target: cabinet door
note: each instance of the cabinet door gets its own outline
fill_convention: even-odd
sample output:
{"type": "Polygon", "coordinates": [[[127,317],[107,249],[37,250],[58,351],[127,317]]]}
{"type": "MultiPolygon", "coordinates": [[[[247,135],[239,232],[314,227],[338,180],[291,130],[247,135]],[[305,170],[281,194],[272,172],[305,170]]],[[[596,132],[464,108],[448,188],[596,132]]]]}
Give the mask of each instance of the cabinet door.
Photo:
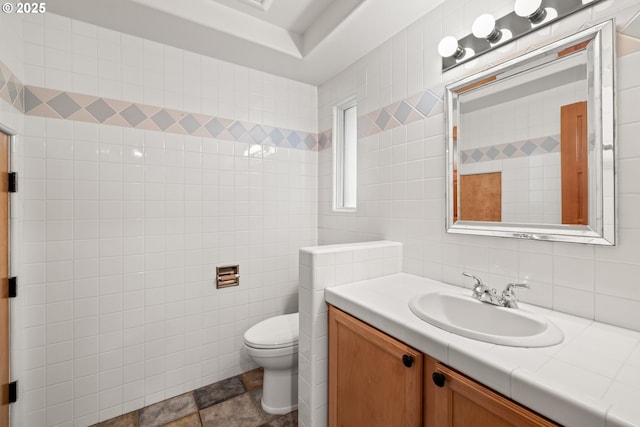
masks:
{"type": "Polygon", "coordinates": [[[329,310],[329,427],[418,427],[422,425],[422,354],[415,350],[335,308],[330,305],[329,310]]]}
{"type": "Polygon", "coordinates": [[[425,392],[424,405],[425,427],[548,427],[557,425],[501,395],[489,389],[429,357],[425,356],[425,392]]]}

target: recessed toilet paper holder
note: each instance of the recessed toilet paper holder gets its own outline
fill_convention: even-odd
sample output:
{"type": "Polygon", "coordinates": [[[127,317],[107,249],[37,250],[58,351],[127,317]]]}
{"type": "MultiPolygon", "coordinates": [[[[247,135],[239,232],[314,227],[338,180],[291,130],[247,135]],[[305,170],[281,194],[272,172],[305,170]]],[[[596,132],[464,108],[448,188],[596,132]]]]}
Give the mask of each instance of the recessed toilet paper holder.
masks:
{"type": "Polygon", "coordinates": [[[224,288],[239,285],[239,265],[230,265],[226,266],[220,266],[216,267],[216,288],[224,288]]]}

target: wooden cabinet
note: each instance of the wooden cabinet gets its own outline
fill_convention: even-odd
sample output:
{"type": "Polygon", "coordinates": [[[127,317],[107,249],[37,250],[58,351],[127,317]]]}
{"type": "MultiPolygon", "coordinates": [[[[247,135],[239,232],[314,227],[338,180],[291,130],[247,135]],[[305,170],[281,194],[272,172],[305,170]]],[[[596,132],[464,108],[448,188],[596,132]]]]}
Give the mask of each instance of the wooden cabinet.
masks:
{"type": "Polygon", "coordinates": [[[430,427],[549,427],[557,425],[473,380],[341,311],[331,306],[329,310],[329,427],[415,427],[419,426],[430,427]]]}
{"type": "Polygon", "coordinates": [[[424,427],[549,427],[557,425],[456,371],[425,355],[424,400],[424,427]]]}
{"type": "Polygon", "coordinates": [[[329,311],[329,427],[418,427],[422,425],[422,392],[423,362],[421,353],[335,308],[330,306],[329,311]]]}

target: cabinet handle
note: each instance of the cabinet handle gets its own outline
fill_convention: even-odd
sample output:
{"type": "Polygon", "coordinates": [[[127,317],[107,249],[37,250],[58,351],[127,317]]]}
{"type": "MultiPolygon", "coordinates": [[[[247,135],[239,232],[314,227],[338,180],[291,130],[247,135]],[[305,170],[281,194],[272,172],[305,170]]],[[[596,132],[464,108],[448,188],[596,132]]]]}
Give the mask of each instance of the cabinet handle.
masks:
{"type": "Polygon", "coordinates": [[[434,383],[437,387],[444,387],[446,378],[445,375],[439,372],[434,372],[432,375],[432,379],[434,383]]]}
{"type": "Polygon", "coordinates": [[[402,357],[403,364],[408,368],[412,367],[414,360],[413,356],[406,354],[405,353],[402,357]]]}

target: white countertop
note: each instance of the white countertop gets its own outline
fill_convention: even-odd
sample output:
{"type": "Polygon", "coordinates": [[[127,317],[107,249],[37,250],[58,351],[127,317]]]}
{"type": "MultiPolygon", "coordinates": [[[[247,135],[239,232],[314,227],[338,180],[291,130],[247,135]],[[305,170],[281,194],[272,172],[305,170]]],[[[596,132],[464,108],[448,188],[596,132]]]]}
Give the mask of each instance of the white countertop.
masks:
{"type": "Polygon", "coordinates": [[[605,427],[640,426],[640,332],[620,328],[522,303],[520,309],[544,314],[564,332],[565,338],[560,345],[538,348],[520,348],[495,345],[470,339],[450,333],[424,322],[409,310],[408,301],[414,296],[429,292],[446,290],[470,295],[471,290],[404,273],[390,275],[328,288],[324,291],[326,301],[392,336],[458,370],[499,392],[563,425],[579,427],[605,427]]]}

